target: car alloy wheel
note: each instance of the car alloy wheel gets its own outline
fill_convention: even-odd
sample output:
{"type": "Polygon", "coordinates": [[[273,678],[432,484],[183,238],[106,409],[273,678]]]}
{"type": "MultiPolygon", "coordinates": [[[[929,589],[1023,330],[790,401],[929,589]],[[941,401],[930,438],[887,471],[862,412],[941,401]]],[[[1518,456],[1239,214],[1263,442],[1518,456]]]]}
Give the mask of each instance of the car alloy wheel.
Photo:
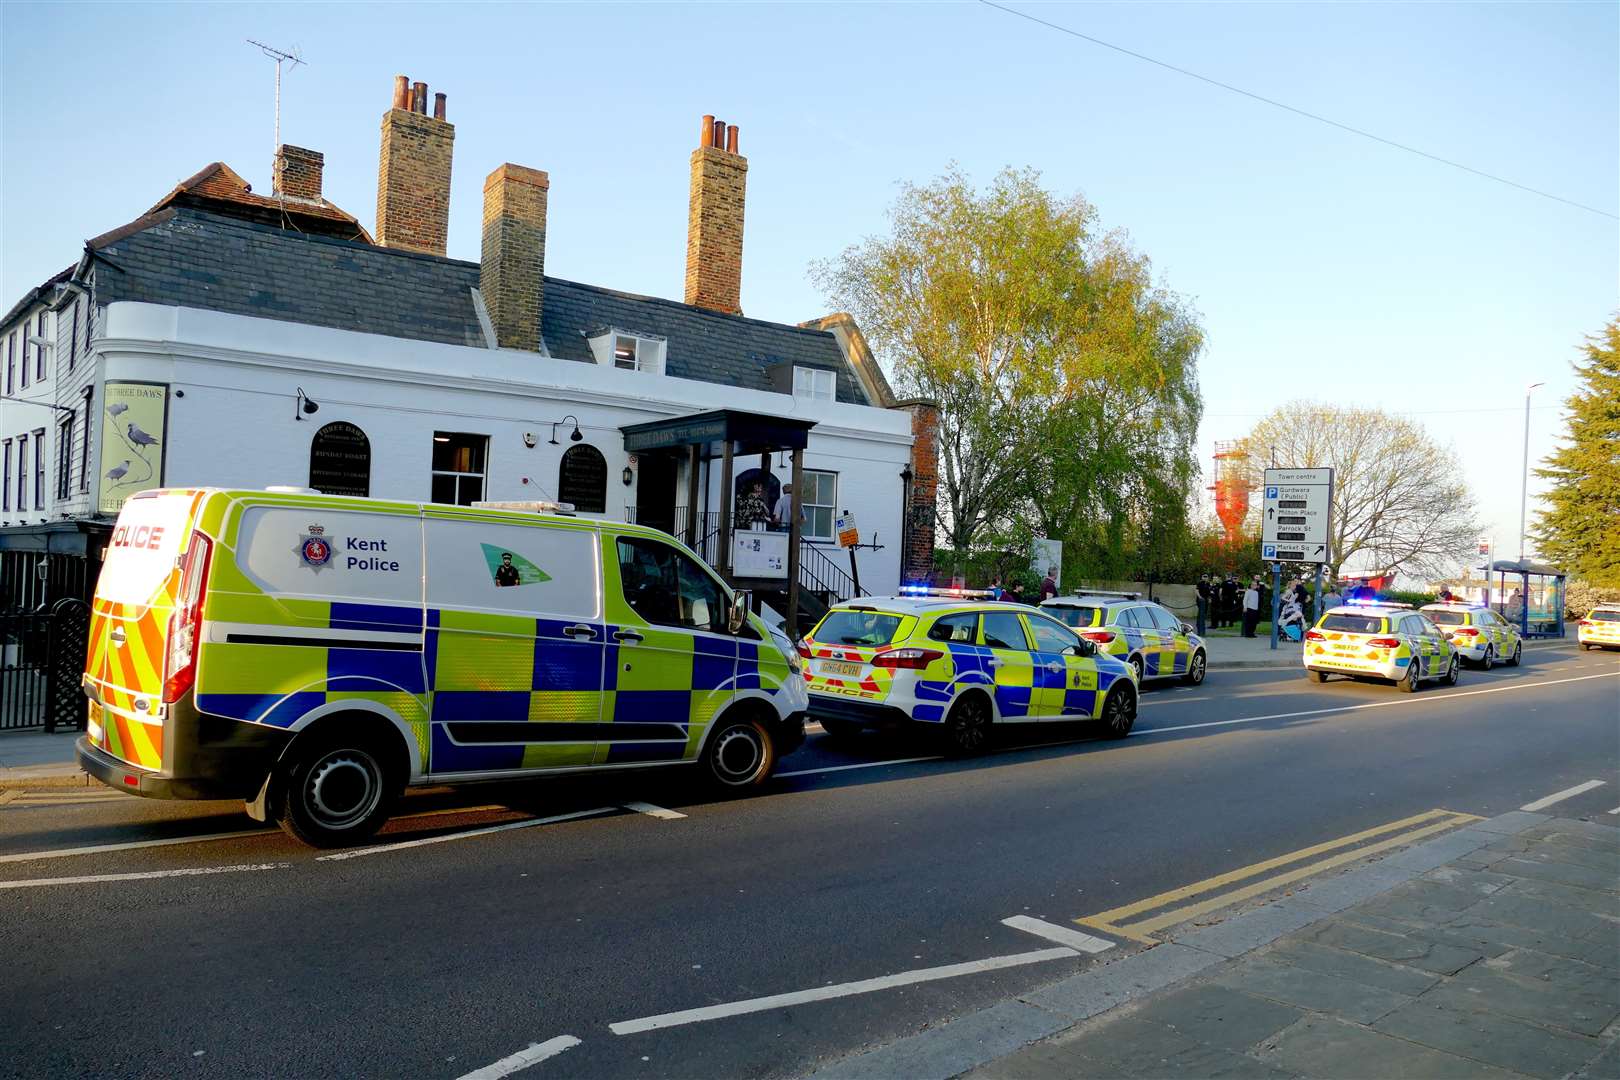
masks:
{"type": "Polygon", "coordinates": [[[1143,658],[1139,655],[1133,655],[1129,657],[1128,661],[1135,672],[1138,685],[1142,684],[1145,678],[1145,668],[1143,658]]]}
{"type": "Polygon", "coordinates": [[[975,692],[963,696],[951,710],[946,722],[946,737],[948,750],[955,755],[966,756],[981,753],[988,744],[992,719],[988,703],[981,694],[975,692]]]}
{"type": "Polygon", "coordinates": [[[1494,665],[1494,646],[1488,645],[1480,666],[1483,671],[1490,671],[1494,665]]]}
{"type": "Polygon", "coordinates": [[[1135,722],[1134,696],[1128,691],[1123,689],[1115,689],[1106,696],[1101,717],[1103,733],[1108,738],[1122,738],[1128,735],[1135,722]]]}
{"type": "Polygon", "coordinates": [[[1522,658],[1522,643],[1516,643],[1514,651],[1511,657],[1507,662],[1509,666],[1519,666],[1522,658]]]}
{"type": "Polygon", "coordinates": [[[1185,680],[1192,685],[1199,685],[1204,681],[1207,665],[1205,653],[1201,650],[1194,652],[1189,664],[1189,669],[1185,680]]]}
{"type": "Polygon", "coordinates": [[[1418,690],[1421,679],[1419,658],[1414,655],[1410,660],[1404,677],[1400,682],[1401,690],[1412,694],[1418,690]]]}
{"type": "Polygon", "coordinates": [[[1457,685],[1459,677],[1459,664],[1457,659],[1454,655],[1449,663],[1445,680],[1446,685],[1451,686],[1457,685]]]}

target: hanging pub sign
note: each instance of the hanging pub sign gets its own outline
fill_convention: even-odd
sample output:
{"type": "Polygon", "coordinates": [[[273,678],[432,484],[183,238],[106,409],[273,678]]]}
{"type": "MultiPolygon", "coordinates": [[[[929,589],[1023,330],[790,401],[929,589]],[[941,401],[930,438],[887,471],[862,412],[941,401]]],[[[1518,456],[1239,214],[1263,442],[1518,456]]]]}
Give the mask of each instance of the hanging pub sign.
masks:
{"type": "Polygon", "coordinates": [[[368,497],[371,454],[368,436],[357,426],[349,422],[339,421],[326,424],[316,432],[311,442],[308,487],[327,495],[368,497]]]}
{"type": "Polygon", "coordinates": [[[163,486],[166,449],[166,423],[169,388],[167,384],[129,381],[109,381],[104,384],[98,512],[115,516],[129,497],[141,491],[163,486]]]}

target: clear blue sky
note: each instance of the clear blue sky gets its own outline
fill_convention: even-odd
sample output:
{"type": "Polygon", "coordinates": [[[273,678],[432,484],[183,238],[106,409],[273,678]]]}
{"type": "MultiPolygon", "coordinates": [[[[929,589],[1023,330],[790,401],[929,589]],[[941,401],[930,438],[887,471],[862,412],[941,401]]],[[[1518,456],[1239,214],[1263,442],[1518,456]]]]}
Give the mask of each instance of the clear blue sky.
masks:
{"type": "MultiPolygon", "coordinates": [[[[1,7],[0,304],[73,261],[84,239],[132,219],[203,164],[222,159],[267,192],[272,151],[272,65],[241,39],[300,46],[309,64],[285,78],[282,138],[326,153],[325,194],[372,226],[379,122],[398,72],[446,93],[457,136],[449,253],[478,258],[482,177],[504,160],[550,171],[548,273],[678,299],[682,288],[688,156],[706,111],[738,124],[750,164],[743,301],[749,315],[794,322],[825,311],[805,267],[881,228],[898,180],[931,178],[954,159],[980,179],[1006,164],[1038,167],[1053,190],[1082,192],[1202,311],[1210,342],[1201,370],[1207,413],[1199,451],[1207,474],[1212,440],[1240,436],[1255,415],[1302,395],[1414,411],[1439,440],[1453,443],[1501,553],[1516,547],[1523,386],[1544,379],[1532,417],[1532,456],[1551,450],[1578,343],[1620,308],[1617,222],[1526,194],[1303,120],[976,4],[6,5],[1,7]]],[[[1519,4],[1014,4],[1080,31],[1593,206],[1620,212],[1620,5],[1542,2],[1519,4]]]]}

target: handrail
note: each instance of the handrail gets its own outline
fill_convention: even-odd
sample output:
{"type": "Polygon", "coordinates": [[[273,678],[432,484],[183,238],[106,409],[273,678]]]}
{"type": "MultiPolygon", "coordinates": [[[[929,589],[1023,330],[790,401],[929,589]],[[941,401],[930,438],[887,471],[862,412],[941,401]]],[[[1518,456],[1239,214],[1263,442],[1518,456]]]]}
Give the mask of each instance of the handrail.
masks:
{"type": "Polygon", "coordinates": [[[830,593],[840,600],[846,600],[867,594],[864,589],[858,589],[852,577],[831,561],[818,545],[802,542],[800,553],[800,584],[815,591],[830,593]]]}

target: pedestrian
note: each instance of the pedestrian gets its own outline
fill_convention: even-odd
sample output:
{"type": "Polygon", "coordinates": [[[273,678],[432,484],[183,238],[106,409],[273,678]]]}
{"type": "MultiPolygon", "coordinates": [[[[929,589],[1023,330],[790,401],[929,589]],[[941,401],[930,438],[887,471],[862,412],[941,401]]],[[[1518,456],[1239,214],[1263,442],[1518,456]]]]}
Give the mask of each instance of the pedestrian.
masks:
{"type": "Polygon", "coordinates": [[[1006,583],[1002,599],[1011,603],[1022,603],[1019,586],[1016,580],[1010,580],[1006,583]]]}
{"type": "Polygon", "coordinates": [[[1057,577],[1058,571],[1056,566],[1049,566],[1045,576],[1040,583],[1040,601],[1044,602],[1047,599],[1056,597],[1058,592],[1057,577]]]}
{"type": "Polygon", "coordinates": [[[1256,638],[1256,631],[1260,616],[1260,597],[1259,578],[1254,578],[1244,592],[1242,598],[1242,636],[1248,638],[1256,638]]]}
{"type": "Polygon", "coordinates": [[[992,581],[988,589],[989,599],[995,601],[999,601],[1003,599],[1005,593],[1000,576],[998,574],[992,581]]]}
{"type": "MultiPolygon", "coordinates": [[[[772,510],[771,517],[771,525],[774,531],[789,532],[791,527],[793,492],[791,484],[784,484],[781,493],[772,510]]],[[[807,513],[801,504],[799,516],[801,527],[807,522],[807,513]]]]}
{"type": "Polygon", "coordinates": [[[1200,577],[1196,586],[1197,598],[1196,632],[1200,635],[1204,635],[1210,610],[1211,586],[1209,573],[1204,573],[1200,577]]]}
{"type": "Polygon", "coordinates": [[[1302,641],[1305,618],[1298,591],[1290,590],[1286,595],[1279,614],[1279,633],[1290,641],[1302,641]]]}
{"type": "Polygon", "coordinates": [[[754,481],[746,493],[739,496],[736,502],[736,529],[743,530],[752,529],[756,523],[768,522],[770,516],[765,499],[763,482],[754,481]]]}
{"type": "Polygon", "coordinates": [[[1219,593],[1220,605],[1220,626],[1229,627],[1235,622],[1238,607],[1239,589],[1234,575],[1229,571],[1220,587],[1219,593]]]}

